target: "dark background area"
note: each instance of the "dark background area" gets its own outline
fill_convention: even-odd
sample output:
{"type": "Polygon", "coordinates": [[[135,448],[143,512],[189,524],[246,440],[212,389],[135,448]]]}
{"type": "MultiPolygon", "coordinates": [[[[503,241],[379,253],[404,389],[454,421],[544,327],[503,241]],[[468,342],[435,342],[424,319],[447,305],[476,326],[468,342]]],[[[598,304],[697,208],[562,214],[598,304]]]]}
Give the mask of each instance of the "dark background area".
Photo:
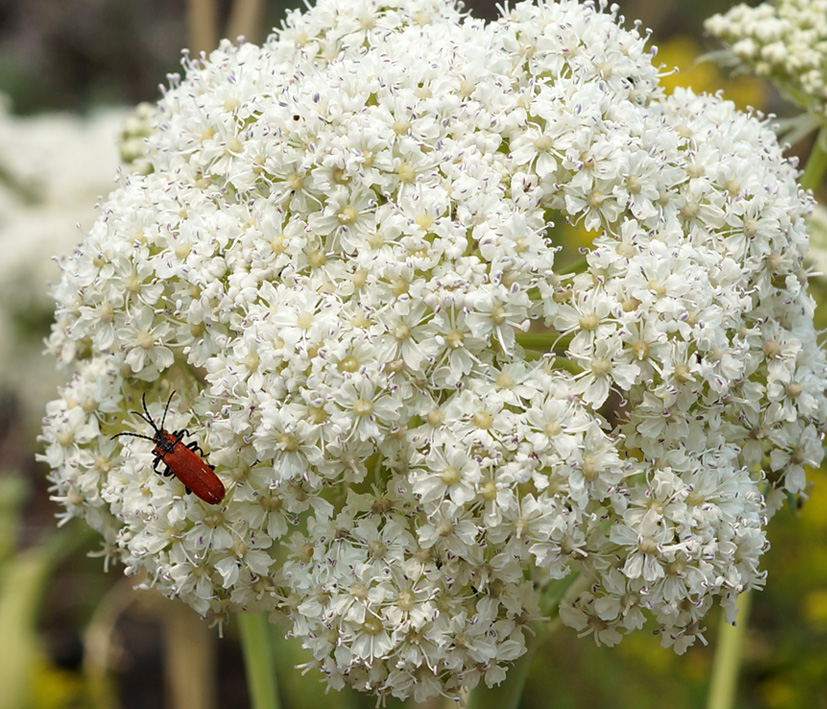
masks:
{"type": "MultiPolygon", "coordinates": [[[[99,104],[132,104],[157,98],[159,83],[165,83],[165,74],[179,70],[181,48],[187,45],[186,0],[0,0],[0,90],[12,96],[15,111],[23,114],[46,110],[84,111],[99,104]]],[[[637,17],[653,31],[654,42],[658,44],[677,32],[701,38],[703,18],[716,12],[723,12],[734,3],[729,0],[695,0],[691,2],[639,0],[622,0],[618,5],[630,24],[637,17]]],[[[260,41],[271,27],[281,24],[286,8],[298,6],[298,1],[269,0],[266,4],[260,35],[249,39],[260,41]]],[[[498,17],[494,0],[476,0],[465,4],[473,15],[489,19],[498,17]]],[[[217,0],[223,27],[231,10],[230,0],[217,0]]]]}

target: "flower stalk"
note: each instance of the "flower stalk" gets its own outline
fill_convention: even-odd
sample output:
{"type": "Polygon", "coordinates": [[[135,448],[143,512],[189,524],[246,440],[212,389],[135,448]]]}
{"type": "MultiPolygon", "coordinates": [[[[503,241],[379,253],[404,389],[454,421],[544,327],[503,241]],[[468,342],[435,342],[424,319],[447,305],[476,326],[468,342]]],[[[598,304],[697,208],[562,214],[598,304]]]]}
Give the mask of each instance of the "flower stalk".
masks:
{"type": "Polygon", "coordinates": [[[725,617],[721,618],[717,647],[715,654],[707,702],[707,709],[733,709],[735,702],[739,672],[742,661],[748,627],[751,593],[740,594],[737,604],[737,620],[735,625],[728,623],[725,617]]]}
{"type": "Polygon", "coordinates": [[[262,17],[264,10],[264,0],[234,0],[227,26],[227,36],[231,38],[244,37],[246,41],[260,41],[260,33],[262,25],[262,17]]]}
{"type": "Polygon", "coordinates": [[[800,179],[801,186],[815,192],[824,181],[825,174],[827,174],[827,124],[824,124],[819,130],[815,137],[812,148],[807,160],[804,171],[800,179]]]}
{"type": "Polygon", "coordinates": [[[252,709],[280,709],[277,681],[276,665],[270,633],[271,629],[266,613],[242,613],[238,616],[242,648],[252,709]]]}
{"type": "Polygon", "coordinates": [[[531,666],[536,656],[538,651],[554,632],[562,626],[560,618],[550,619],[532,624],[528,634],[527,648],[525,653],[513,664],[504,680],[499,684],[489,688],[483,685],[479,685],[470,692],[466,701],[466,709],[515,709],[519,707],[531,666]]]}

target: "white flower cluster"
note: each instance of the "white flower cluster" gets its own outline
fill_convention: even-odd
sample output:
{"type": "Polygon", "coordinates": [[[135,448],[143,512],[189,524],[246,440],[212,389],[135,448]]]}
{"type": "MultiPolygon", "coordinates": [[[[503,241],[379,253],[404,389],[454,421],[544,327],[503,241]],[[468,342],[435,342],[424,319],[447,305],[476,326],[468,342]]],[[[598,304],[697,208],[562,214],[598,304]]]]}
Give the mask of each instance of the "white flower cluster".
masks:
{"type": "Polygon", "coordinates": [[[823,119],[827,116],[827,16],[827,0],[775,0],[775,2],[764,2],[754,7],[743,4],[732,7],[727,13],[714,15],[705,21],[705,31],[727,43],[733,55],[760,77],[768,77],[799,105],[823,119]]]}
{"type": "Polygon", "coordinates": [[[733,616],[736,595],[763,582],[758,559],[766,546],[765,522],[785,494],[803,491],[805,466],[822,460],[820,425],[825,419],[825,358],[816,341],[803,261],[808,203],[767,125],[718,98],[681,92],[665,99],[643,35],[620,28],[615,12],[578,2],[520,3],[489,25],[461,16],[447,0],[322,0],[260,46],[226,44],[173,79],[145,153],[154,171],[124,178],[83,243],[63,264],[51,350],[73,377],[49,407],[43,430],[56,500],[102,533],[106,552],[163,593],[219,620],[236,611],[282,611],[332,685],[419,699],[501,681],[508,664],[523,653],[530,623],[541,614],[543,587],[575,574],[582,580],[560,610],[564,622],[608,645],[654,617],[665,644],[682,651],[702,633],[702,617],[716,600],[733,616]],[[153,443],[116,432],[154,433],[134,415],[144,395],[157,426],[173,391],[164,429],[188,429],[228,491],[218,506],[186,494],[183,482],[153,473],[153,443]],[[552,223],[583,224],[597,236],[574,274],[556,268],[552,223]]]}
{"type": "Polygon", "coordinates": [[[134,111],[124,122],[120,135],[119,146],[121,158],[124,164],[131,166],[133,171],[145,173],[152,172],[153,167],[150,161],[144,159],[146,147],[146,139],[151,135],[156,117],[156,107],[152,104],[145,102],[138,105],[134,111]]]}
{"type": "Polygon", "coordinates": [[[43,339],[54,313],[54,301],[48,297],[48,284],[60,276],[52,255],[70,250],[79,237],[79,224],[87,230],[95,220],[95,203],[101,194],[108,193],[114,186],[114,171],[118,161],[116,135],[129,110],[122,108],[97,109],[84,116],[62,113],[47,113],[31,116],[13,115],[10,101],[0,93],[0,297],[0,389],[15,396],[28,430],[35,430],[41,420],[43,407],[61,381],[49,359],[43,356],[43,339]]]}

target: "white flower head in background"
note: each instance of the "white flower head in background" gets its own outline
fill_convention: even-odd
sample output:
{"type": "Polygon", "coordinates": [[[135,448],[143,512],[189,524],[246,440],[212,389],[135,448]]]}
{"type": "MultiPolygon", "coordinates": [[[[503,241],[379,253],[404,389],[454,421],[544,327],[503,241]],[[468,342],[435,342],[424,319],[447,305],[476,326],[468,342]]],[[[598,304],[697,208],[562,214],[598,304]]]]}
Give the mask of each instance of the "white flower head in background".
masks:
{"type": "Polygon", "coordinates": [[[284,613],[331,685],[419,699],[501,681],[509,664],[523,653],[531,622],[541,615],[543,588],[575,574],[583,580],[559,610],[566,624],[611,645],[652,616],[664,642],[681,652],[702,634],[703,615],[717,601],[733,619],[736,596],[765,580],[759,568],[767,519],[786,496],[803,492],[804,466],[820,462],[826,360],[816,341],[805,267],[807,198],[767,124],[717,97],[662,93],[645,36],[621,28],[613,10],[577,2],[521,3],[487,26],[460,14],[448,1],[321,0],[259,46],[226,44],[170,82],[142,157],[152,168],[123,178],[81,246],[63,262],[51,348],[71,379],[48,409],[44,430],[55,500],[102,533],[105,552],[162,593],[220,621],[235,611],[284,613]],[[135,414],[144,396],[156,426],[172,393],[164,429],[187,431],[228,491],[218,505],[188,493],[180,479],[154,473],[153,443],[120,433],[154,434],[135,414]],[[576,270],[559,266],[553,224],[569,220],[597,235],[576,270]]]}
{"type": "Polygon", "coordinates": [[[94,223],[96,201],[115,186],[114,173],[118,161],[116,141],[120,126],[128,114],[126,108],[98,108],[83,116],[66,113],[48,113],[26,116],[14,115],[10,100],[0,93],[0,277],[0,397],[14,397],[22,424],[29,430],[35,430],[41,421],[43,405],[52,398],[61,380],[49,358],[43,356],[43,336],[53,315],[54,301],[48,296],[48,285],[60,276],[52,255],[70,250],[81,234],[81,228],[87,229],[94,223]]]}
{"type": "Polygon", "coordinates": [[[769,78],[797,104],[809,111],[823,122],[827,115],[827,0],[777,0],[752,7],[745,4],[736,5],[725,13],[714,15],[704,22],[707,32],[727,43],[729,50],[736,60],[746,66],[758,76],[769,78]]]}

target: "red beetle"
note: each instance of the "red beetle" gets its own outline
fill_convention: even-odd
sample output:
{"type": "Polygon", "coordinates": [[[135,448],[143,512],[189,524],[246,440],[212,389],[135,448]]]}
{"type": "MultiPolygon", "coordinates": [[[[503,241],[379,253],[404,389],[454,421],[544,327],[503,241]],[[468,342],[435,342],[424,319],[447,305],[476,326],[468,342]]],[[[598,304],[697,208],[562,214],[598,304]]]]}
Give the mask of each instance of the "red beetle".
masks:
{"type": "Polygon", "coordinates": [[[160,427],[155,424],[148,411],[144,395],[142,401],[144,413],[138,411],[134,412],[154,429],[154,437],[130,432],[118,433],[111,438],[122,436],[132,436],[152,441],[155,445],[153,452],[155,459],[153,468],[157,473],[167,476],[176,476],[185,486],[187,493],[192,492],[201,499],[210,504],[219,504],[225,496],[225,487],[214,471],[214,467],[201,458],[204,454],[196,441],[186,445],[182,441],[183,437],[191,435],[185,428],[171,433],[164,429],[164,423],[174,391],[166,403],[160,427]],[[157,465],[162,462],[167,466],[164,471],[159,470],[157,465]]]}

